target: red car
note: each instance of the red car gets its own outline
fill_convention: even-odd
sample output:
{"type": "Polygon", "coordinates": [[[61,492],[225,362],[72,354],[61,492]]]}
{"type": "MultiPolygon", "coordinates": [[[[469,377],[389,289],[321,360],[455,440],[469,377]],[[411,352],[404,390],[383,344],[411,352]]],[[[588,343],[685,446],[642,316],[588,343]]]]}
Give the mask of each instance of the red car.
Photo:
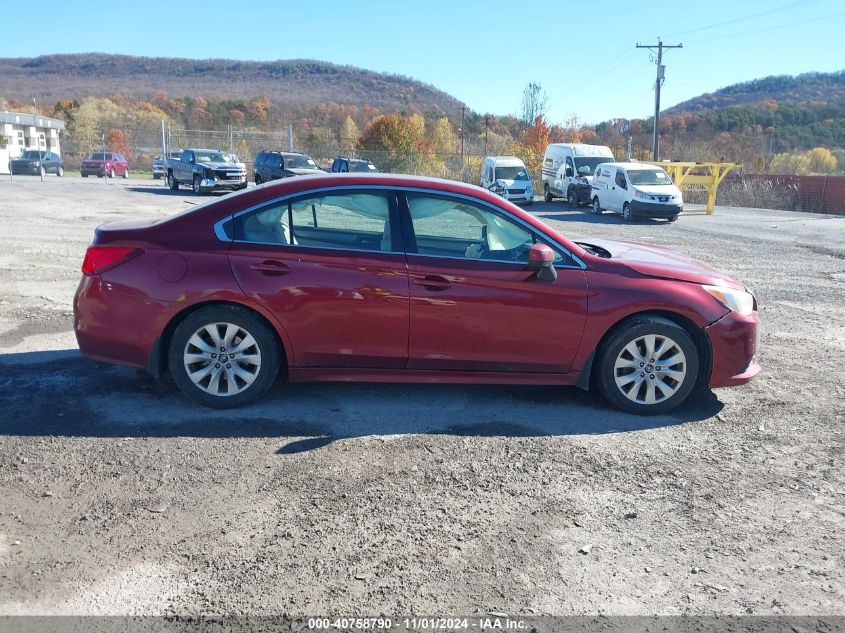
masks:
{"type": "Polygon", "coordinates": [[[90,175],[95,175],[101,177],[107,176],[113,178],[117,175],[122,176],[126,180],[129,176],[128,162],[122,154],[114,152],[94,152],[81,162],[81,177],[87,177],[90,175]]]}
{"type": "Polygon", "coordinates": [[[281,180],[216,200],[161,221],[122,222],[99,227],[83,262],[83,275],[74,300],[76,339],[85,358],[146,368],[157,377],[169,370],[180,390],[202,404],[218,408],[238,406],[260,397],[282,372],[291,381],[374,381],[525,384],[596,386],[616,407],[638,414],[664,413],[684,401],[696,386],[720,387],[744,384],[757,374],[757,301],[739,282],[679,253],[643,244],[602,240],[570,241],[512,204],[478,187],[449,181],[385,174],[340,174],[281,180]]]}

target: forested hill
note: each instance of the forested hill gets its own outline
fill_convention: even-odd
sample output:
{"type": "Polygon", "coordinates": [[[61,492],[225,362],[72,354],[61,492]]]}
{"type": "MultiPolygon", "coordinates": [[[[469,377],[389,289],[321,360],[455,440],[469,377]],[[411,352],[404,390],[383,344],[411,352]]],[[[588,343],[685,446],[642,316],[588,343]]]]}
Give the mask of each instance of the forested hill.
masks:
{"type": "Polygon", "coordinates": [[[691,112],[696,113],[733,106],[754,105],[766,102],[797,105],[813,103],[822,104],[845,103],[845,70],[833,73],[820,73],[814,72],[793,76],[782,75],[766,77],[728,86],[711,93],[707,93],[668,108],[666,113],[691,112]]]}
{"type": "Polygon", "coordinates": [[[155,58],[93,53],[45,55],[33,58],[0,58],[0,98],[28,103],[34,98],[43,102],[79,99],[88,96],[106,97],[118,94],[133,98],[148,99],[157,92],[165,92],[173,96],[201,96],[210,100],[245,99],[264,95],[276,103],[302,108],[329,102],[358,106],[370,106],[382,111],[418,111],[434,114],[459,115],[461,105],[456,99],[432,86],[404,76],[380,73],[351,66],[344,66],[313,60],[241,61],[222,59],[200,60],[173,58],[155,58]]]}

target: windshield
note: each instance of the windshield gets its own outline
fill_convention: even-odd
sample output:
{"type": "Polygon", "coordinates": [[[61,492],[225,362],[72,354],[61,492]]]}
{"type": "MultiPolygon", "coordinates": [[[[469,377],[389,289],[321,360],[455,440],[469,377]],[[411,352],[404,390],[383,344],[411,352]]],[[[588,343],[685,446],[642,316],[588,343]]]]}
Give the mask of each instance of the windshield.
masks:
{"type": "Polygon", "coordinates": [[[42,157],[42,153],[38,151],[26,151],[22,153],[22,158],[27,159],[38,159],[42,157]]]}
{"type": "Polygon", "coordinates": [[[295,168],[293,169],[319,169],[315,162],[310,158],[306,156],[284,156],[285,169],[295,168]]]}
{"type": "Polygon", "coordinates": [[[108,153],[92,153],[88,158],[88,160],[100,161],[104,161],[109,160],[110,156],[108,153]]]}
{"type": "Polygon", "coordinates": [[[196,163],[232,163],[234,162],[230,156],[221,152],[195,152],[196,163]]]}
{"type": "Polygon", "coordinates": [[[518,166],[510,166],[508,167],[497,167],[495,170],[495,179],[510,180],[528,180],[528,176],[524,167],[518,166]]]}
{"type": "Polygon", "coordinates": [[[613,160],[612,157],[575,157],[574,159],[576,170],[579,175],[590,176],[594,174],[596,168],[599,164],[609,162],[613,160]]]}
{"type": "Polygon", "coordinates": [[[359,161],[350,161],[349,166],[349,172],[373,172],[377,171],[374,165],[370,163],[359,161]]]}
{"type": "Polygon", "coordinates": [[[629,170],[628,175],[632,185],[671,185],[672,182],[665,170],[659,169],[657,170],[629,170]]]}

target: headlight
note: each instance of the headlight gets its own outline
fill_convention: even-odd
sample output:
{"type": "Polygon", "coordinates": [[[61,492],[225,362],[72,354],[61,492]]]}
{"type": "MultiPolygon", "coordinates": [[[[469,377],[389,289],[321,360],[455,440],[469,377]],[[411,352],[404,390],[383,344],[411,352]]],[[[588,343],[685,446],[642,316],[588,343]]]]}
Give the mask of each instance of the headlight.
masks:
{"type": "Polygon", "coordinates": [[[751,293],[735,289],[716,286],[703,285],[702,288],[726,307],[744,316],[750,316],[753,312],[756,306],[755,298],[751,293]]]}
{"type": "Polygon", "coordinates": [[[495,193],[503,193],[506,189],[501,185],[499,183],[495,183],[491,188],[491,190],[495,193]]]}
{"type": "Polygon", "coordinates": [[[654,198],[650,195],[635,189],[634,192],[634,197],[646,200],[651,200],[654,198]]]}
{"type": "Polygon", "coordinates": [[[41,161],[35,161],[34,164],[36,167],[40,167],[41,165],[41,161]]]}

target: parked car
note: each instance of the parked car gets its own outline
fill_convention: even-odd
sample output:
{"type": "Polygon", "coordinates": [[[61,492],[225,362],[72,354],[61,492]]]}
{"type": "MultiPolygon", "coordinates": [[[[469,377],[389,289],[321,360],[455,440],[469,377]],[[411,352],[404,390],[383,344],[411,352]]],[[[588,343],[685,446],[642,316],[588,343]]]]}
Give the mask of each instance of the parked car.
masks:
{"type": "Polygon", "coordinates": [[[483,159],[480,182],[482,187],[491,191],[512,202],[522,202],[529,205],[533,204],[534,193],[532,181],[522,160],[513,156],[494,156],[483,159]]]}
{"type": "Polygon", "coordinates": [[[372,162],[365,158],[350,158],[343,156],[339,156],[333,160],[330,172],[341,173],[351,172],[372,173],[378,172],[378,169],[374,166],[372,162]]]}
{"type": "MultiPolygon", "coordinates": [[[[152,162],[152,175],[154,179],[160,179],[166,176],[166,165],[165,158],[161,155],[156,155],[152,162]]],[[[181,150],[176,150],[178,151],[169,152],[167,157],[174,159],[180,158],[181,154],[181,150]]]]}
{"type": "Polygon", "coordinates": [[[585,144],[561,143],[552,143],[547,146],[544,155],[542,173],[544,200],[549,203],[556,197],[564,197],[570,207],[575,208],[580,204],[588,204],[592,201],[591,185],[597,164],[614,161],[614,157],[609,147],[585,144]]]}
{"type": "Polygon", "coordinates": [[[598,166],[592,185],[592,212],[598,215],[607,210],[621,214],[627,222],[636,217],[664,218],[673,223],[683,211],[683,202],[681,193],[663,168],[650,164],[632,163],[603,163],[598,166]]]}
{"type": "Polygon", "coordinates": [[[122,154],[114,152],[94,152],[82,161],[80,171],[83,178],[94,175],[101,178],[105,176],[113,178],[117,175],[122,176],[126,180],[129,176],[128,162],[122,154]]]}
{"type": "Polygon", "coordinates": [[[223,198],[174,216],[100,226],[86,253],[74,302],[74,329],[82,354],[89,359],[144,368],[160,377],[167,369],[181,390],[201,404],[218,409],[242,405],[266,393],[281,371],[291,382],[340,380],[596,386],[613,405],[635,414],[661,414],[682,403],[698,385],[720,387],[745,384],[757,374],[757,300],[740,282],[684,255],[651,245],[605,240],[569,240],[503,198],[473,185],[420,177],[374,174],[330,174],[306,178],[292,178],[223,198]]]}
{"type": "Polygon", "coordinates": [[[254,180],[257,185],[274,180],[300,175],[324,173],[312,158],[303,153],[283,152],[265,150],[260,152],[256,156],[254,164],[254,180]]]}
{"type": "Polygon", "coordinates": [[[195,194],[199,195],[216,191],[239,190],[247,187],[246,169],[236,156],[213,149],[183,149],[180,154],[179,158],[166,158],[167,181],[171,190],[178,190],[180,184],[190,185],[195,194]]]}
{"type": "Polygon", "coordinates": [[[62,157],[52,152],[33,150],[25,150],[20,157],[11,160],[9,164],[10,172],[15,175],[29,174],[42,175],[53,173],[60,177],[64,174],[62,157]]]}

